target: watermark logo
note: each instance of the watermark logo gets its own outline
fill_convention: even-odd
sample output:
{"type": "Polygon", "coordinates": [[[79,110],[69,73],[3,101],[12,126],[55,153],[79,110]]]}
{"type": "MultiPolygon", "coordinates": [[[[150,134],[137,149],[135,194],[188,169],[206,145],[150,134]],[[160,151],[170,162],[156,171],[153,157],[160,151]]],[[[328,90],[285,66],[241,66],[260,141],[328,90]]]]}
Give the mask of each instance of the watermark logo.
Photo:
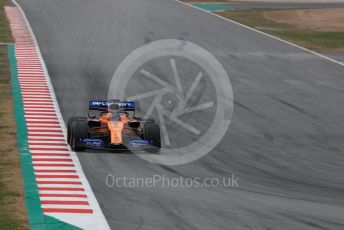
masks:
{"type": "Polygon", "coordinates": [[[193,178],[185,177],[168,177],[164,175],[154,175],[151,177],[129,177],[125,176],[117,177],[111,174],[107,174],[105,182],[106,186],[110,188],[114,187],[121,188],[152,188],[156,187],[167,188],[205,188],[210,187],[233,188],[239,188],[239,178],[233,174],[229,177],[218,178],[216,177],[207,177],[203,178],[197,177],[193,178]]]}
{"type": "Polygon", "coordinates": [[[166,39],[152,42],[140,47],[129,54],[116,70],[111,81],[108,94],[108,100],[117,99],[135,102],[138,115],[146,119],[151,119],[160,125],[162,145],[159,154],[152,154],[139,151],[133,151],[139,157],[153,163],[168,165],[178,165],[188,163],[198,159],[211,151],[223,138],[230,124],[233,111],[233,94],[228,75],[218,60],[206,50],[199,46],[188,41],[173,39],[166,39]]]}

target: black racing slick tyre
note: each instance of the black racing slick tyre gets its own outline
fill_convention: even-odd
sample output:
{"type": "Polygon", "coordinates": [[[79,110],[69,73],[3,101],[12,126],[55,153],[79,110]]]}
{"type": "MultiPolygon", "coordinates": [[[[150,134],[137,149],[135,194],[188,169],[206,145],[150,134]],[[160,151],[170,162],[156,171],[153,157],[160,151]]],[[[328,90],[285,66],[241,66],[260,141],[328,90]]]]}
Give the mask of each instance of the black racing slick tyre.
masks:
{"type": "Polygon", "coordinates": [[[150,141],[151,145],[150,147],[145,149],[148,152],[155,152],[153,153],[159,152],[159,151],[161,147],[160,127],[158,124],[152,123],[146,123],[144,126],[144,139],[150,141]]]}
{"type": "Polygon", "coordinates": [[[67,142],[70,146],[71,144],[71,128],[73,123],[78,120],[87,121],[87,118],[85,117],[77,116],[73,116],[68,119],[67,128],[67,142]]]}
{"type": "Polygon", "coordinates": [[[80,144],[79,142],[80,140],[88,138],[88,126],[87,121],[81,120],[76,120],[72,123],[71,128],[71,142],[70,147],[71,145],[72,150],[77,151],[85,151],[86,147],[85,146],[80,144]]]}

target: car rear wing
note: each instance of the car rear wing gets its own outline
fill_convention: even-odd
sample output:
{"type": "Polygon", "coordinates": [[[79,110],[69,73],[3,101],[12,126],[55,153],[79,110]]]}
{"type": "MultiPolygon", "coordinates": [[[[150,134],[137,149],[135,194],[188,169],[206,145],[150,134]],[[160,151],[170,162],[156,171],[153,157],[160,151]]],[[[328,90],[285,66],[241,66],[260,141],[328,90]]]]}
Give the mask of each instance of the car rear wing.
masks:
{"type": "Polygon", "coordinates": [[[89,110],[108,111],[109,106],[113,104],[117,105],[118,106],[118,110],[123,111],[135,111],[135,103],[131,101],[115,101],[111,102],[107,101],[99,101],[91,100],[93,101],[89,101],[89,110]]]}

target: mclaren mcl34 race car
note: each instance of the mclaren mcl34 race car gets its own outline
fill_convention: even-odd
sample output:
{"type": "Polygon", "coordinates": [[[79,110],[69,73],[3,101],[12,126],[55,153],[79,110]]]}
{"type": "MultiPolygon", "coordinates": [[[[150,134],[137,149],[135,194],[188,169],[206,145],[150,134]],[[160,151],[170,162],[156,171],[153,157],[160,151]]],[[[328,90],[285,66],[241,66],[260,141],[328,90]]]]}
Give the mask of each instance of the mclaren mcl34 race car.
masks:
{"type": "Polygon", "coordinates": [[[155,123],[153,119],[144,119],[135,116],[135,102],[113,100],[115,101],[89,101],[89,112],[88,117],[73,116],[68,120],[67,131],[67,140],[72,150],[79,151],[85,151],[86,149],[107,150],[143,150],[149,152],[158,152],[161,146],[160,131],[160,126],[155,123]],[[91,115],[90,112],[96,113],[91,115]]]}

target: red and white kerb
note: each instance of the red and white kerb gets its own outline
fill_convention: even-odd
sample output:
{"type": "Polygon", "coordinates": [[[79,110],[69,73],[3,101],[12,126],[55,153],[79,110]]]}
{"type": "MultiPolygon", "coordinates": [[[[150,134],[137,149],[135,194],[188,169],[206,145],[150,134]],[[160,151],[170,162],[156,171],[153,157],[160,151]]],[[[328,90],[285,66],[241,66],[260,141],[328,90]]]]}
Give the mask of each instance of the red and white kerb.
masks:
{"type": "Polygon", "coordinates": [[[62,126],[59,117],[59,111],[56,110],[56,102],[53,97],[54,92],[50,90],[49,86],[50,82],[44,71],[44,62],[41,61],[40,54],[32,37],[30,31],[22,14],[18,7],[6,7],[6,11],[15,41],[15,52],[18,70],[18,76],[23,100],[25,117],[28,131],[28,140],[30,152],[32,156],[34,171],[39,192],[40,200],[43,213],[53,216],[65,222],[87,229],[97,229],[108,228],[106,221],[83,173],[75,153],[70,150],[66,142],[62,126]]]}

